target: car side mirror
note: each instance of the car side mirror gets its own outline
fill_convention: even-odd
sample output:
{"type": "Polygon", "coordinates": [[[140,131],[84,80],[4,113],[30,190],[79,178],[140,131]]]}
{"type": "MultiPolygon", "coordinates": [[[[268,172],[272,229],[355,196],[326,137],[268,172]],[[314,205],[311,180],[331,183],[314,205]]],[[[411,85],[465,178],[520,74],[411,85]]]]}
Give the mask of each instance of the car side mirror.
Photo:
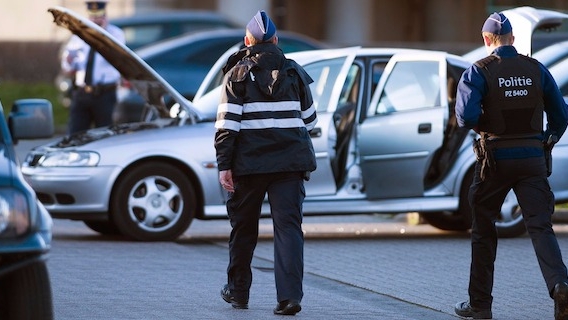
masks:
{"type": "Polygon", "coordinates": [[[18,139],[34,139],[49,138],[53,136],[54,132],[54,126],[52,105],[51,102],[45,99],[21,99],[15,101],[8,116],[8,125],[15,144],[18,139]]]}

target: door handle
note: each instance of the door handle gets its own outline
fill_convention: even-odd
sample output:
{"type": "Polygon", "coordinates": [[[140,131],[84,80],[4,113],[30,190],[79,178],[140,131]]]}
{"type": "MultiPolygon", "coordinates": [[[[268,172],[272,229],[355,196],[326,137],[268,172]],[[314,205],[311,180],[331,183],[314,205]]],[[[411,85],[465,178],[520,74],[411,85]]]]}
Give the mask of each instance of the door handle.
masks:
{"type": "Polygon", "coordinates": [[[418,128],[418,132],[419,134],[430,133],[431,131],[432,126],[431,123],[421,123],[423,124],[419,124],[418,128]]]}

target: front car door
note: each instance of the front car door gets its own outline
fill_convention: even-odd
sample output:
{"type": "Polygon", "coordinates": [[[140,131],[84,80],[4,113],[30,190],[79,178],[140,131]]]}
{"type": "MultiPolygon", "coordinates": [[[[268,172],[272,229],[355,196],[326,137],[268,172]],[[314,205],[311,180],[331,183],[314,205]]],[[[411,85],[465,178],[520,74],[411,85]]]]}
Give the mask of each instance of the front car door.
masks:
{"type": "Polygon", "coordinates": [[[421,53],[402,53],[394,55],[389,61],[368,108],[366,118],[358,127],[358,141],[361,169],[363,174],[366,194],[368,199],[382,199],[412,197],[421,197],[424,193],[424,176],[434,153],[443,144],[444,130],[449,113],[446,75],[447,71],[446,54],[441,52],[423,52],[421,53]]]}
{"type": "Polygon", "coordinates": [[[299,52],[286,55],[301,65],[314,81],[310,86],[311,91],[317,112],[318,122],[316,126],[311,132],[312,140],[317,161],[317,170],[312,172],[310,180],[305,185],[307,196],[333,195],[337,191],[331,160],[334,154],[335,142],[336,137],[333,117],[351,66],[360,47],[299,52]]]}

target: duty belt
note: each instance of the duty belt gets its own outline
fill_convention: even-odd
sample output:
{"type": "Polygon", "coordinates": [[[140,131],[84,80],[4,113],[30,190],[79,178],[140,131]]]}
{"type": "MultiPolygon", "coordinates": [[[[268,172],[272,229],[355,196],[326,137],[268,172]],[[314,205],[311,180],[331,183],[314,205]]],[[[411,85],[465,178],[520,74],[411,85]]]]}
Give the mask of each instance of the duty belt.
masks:
{"type": "Polygon", "coordinates": [[[85,93],[96,95],[98,95],[108,91],[112,91],[116,90],[117,86],[115,83],[109,83],[111,84],[107,84],[87,85],[79,87],[78,88],[79,90],[85,93]]]}
{"type": "Polygon", "coordinates": [[[481,165],[480,177],[482,181],[496,170],[496,163],[493,155],[493,151],[500,148],[525,147],[543,147],[543,142],[537,139],[530,138],[510,139],[497,139],[493,140],[482,137],[474,140],[473,147],[477,160],[481,165]]]}

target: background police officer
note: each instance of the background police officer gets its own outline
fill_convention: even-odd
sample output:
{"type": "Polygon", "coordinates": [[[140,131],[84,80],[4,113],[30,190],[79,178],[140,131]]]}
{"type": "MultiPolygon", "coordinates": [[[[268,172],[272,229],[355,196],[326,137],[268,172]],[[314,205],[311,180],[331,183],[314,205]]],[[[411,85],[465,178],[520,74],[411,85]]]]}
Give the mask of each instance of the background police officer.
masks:
{"type": "Polygon", "coordinates": [[[489,56],[477,62],[463,73],[458,86],[458,93],[455,110],[460,127],[472,128],[481,135],[477,143],[478,158],[474,180],[470,190],[469,198],[473,213],[472,236],[472,256],[469,285],[469,301],[457,303],[455,310],[458,315],[478,319],[492,319],[492,292],[497,243],[495,223],[505,198],[511,189],[515,192],[522,211],[525,224],[532,241],[540,267],[550,295],[555,300],[555,319],[568,319],[568,296],[567,273],[550,219],[554,209],[554,197],[549,185],[543,147],[543,140],[551,149],[555,136],[558,140],[566,130],[568,118],[567,107],[554,80],[546,68],[534,59],[518,54],[513,45],[514,38],[509,20],[502,13],[492,13],[483,25],[482,34],[489,56]],[[547,127],[543,129],[543,110],[547,117],[547,127]]]}
{"type": "MultiPolygon", "coordinates": [[[[91,49],[89,45],[77,36],[73,36],[67,44],[64,50],[61,64],[63,72],[74,78],[74,88],[71,101],[68,128],[70,134],[89,129],[92,125],[99,127],[112,124],[112,114],[117,100],[116,89],[121,76],[117,70],[98,53],[91,49]]],[[[89,19],[110,33],[118,42],[125,43],[125,33],[118,27],[108,23],[106,15],[106,7],[108,0],[100,0],[98,1],[86,1],[89,19]]]]}
{"type": "Polygon", "coordinates": [[[247,47],[230,57],[224,70],[229,70],[226,75],[217,114],[215,142],[219,172],[219,180],[223,188],[229,192],[227,209],[232,229],[229,242],[229,265],[227,271],[228,284],[221,290],[221,297],[235,308],[248,309],[249,293],[252,281],[251,263],[258,236],[258,226],[261,209],[266,193],[269,200],[274,229],[274,269],[278,303],[273,313],[280,315],[293,315],[301,310],[303,271],[303,255],[302,208],[305,195],[304,182],[307,173],[316,169],[316,160],[309,132],[316,124],[317,118],[309,86],[313,79],[295,62],[287,59],[277,45],[276,27],[264,11],[260,11],[248,22],[244,40],[247,47]]]}

